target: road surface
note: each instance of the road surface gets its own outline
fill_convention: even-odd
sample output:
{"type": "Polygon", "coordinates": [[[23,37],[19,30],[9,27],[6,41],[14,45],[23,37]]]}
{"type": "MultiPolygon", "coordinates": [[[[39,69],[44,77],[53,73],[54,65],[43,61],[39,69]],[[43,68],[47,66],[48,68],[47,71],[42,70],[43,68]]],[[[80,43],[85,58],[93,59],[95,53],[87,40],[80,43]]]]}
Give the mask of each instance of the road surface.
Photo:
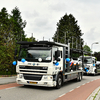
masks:
{"type": "Polygon", "coordinates": [[[82,97],[85,97],[86,98],[86,95],[82,94],[84,93],[89,94],[89,92],[87,92],[89,91],[94,90],[95,86],[98,84],[100,84],[100,75],[96,75],[98,76],[83,76],[83,80],[81,82],[71,81],[67,82],[59,89],[52,88],[46,87],[42,87],[28,86],[26,87],[22,85],[21,86],[16,84],[17,83],[13,83],[8,85],[0,85],[0,100],[77,100],[74,98],[80,98],[80,95],[81,97],[81,99],[79,100],[86,100],[84,99],[82,99],[82,97]],[[69,97],[71,99],[66,99],[69,97]],[[87,89],[89,90],[87,91],[87,89]],[[86,86],[87,85],[89,86],[86,86]],[[94,88],[91,88],[92,87],[94,88]]]}

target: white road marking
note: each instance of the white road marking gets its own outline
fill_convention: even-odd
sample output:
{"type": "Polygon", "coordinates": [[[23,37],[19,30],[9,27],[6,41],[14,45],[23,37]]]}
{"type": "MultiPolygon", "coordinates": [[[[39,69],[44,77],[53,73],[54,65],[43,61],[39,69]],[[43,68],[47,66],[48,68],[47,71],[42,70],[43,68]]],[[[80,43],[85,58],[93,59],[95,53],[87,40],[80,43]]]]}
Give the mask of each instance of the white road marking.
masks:
{"type": "Polygon", "coordinates": [[[75,89],[73,89],[68,92],[71,92],[75,89]]]}
{"type": "Polygon", "coordinates": [[[65,93],[59,96],[60,97],[61,97],[65,95],[65,93]]]}
{"type": "Polygon", "coordinates": [[[81,86],[76,87],[79,88],[81,86]]]}
{"type": "Polygon", "coordinates": [[[91,80],[90,82],[94,81],[95,80],[91,80]]]}
{"type": "Polygon", "coordinates": [[[83,85],[87,84],[85,83],[83,84],[81,85],[83,85]]]}
{"type": "Polygon", "coordinates": [[[91,82],[86,82],[89,83],[91,82]]]}
{"type": "MultiPolygon", "coordinates": [[[[95,80],[100,79],[100,78],[99,78],[92,80],[86,83],[89,83],[95,80]]],[[[80,86],[79,86],[75,88],[80,88],[81,86],[87,84],[85,83],[80,86]]],[[[65,95],[66,93],[63,94],[58,97],[61,97],[65,95]]],[[[73,89],[68,92],[71,92],[75,89],[73,89]]]]}
{"type": "Polygon", "coordinates": [[[17,87],[9,87],[11,88],[6,88],[6,90],[15,88],[17,87]]]}

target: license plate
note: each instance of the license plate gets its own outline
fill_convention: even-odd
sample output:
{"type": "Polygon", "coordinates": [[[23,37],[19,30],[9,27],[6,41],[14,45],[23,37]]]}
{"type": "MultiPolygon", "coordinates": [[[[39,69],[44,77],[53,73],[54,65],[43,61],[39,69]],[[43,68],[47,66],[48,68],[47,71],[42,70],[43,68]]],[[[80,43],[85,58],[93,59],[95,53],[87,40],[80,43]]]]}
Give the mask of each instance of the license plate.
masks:
{"type": "Polygon", "coordinates": [[[28,82],[31,84],[37,84],[37,82],[28,82]]]}

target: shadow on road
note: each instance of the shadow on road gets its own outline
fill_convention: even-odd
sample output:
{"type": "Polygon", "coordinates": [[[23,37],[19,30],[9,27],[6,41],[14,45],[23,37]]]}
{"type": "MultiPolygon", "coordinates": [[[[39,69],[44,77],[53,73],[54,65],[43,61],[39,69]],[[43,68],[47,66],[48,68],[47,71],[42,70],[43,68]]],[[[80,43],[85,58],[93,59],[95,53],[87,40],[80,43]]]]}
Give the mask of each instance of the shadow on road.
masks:
{"type": "MultiPolygon", "coordinates": [[[[19,88],[23,88],[32,89],[37,89],[42,90],[51,91],[54,90],[52,91],[56,90],[60,90],[55,88],[57,87],[49,87],[39,86],[27,85],[22,85],[24,86],[20,86],[19,88]]],[[[73,84],[78,81],[75,80],[73,80],[63,83],[62,87],[60,88],[65,87],[69,85],[73,84]]]]}
{"type": "MultiPolygon", "coordinates": [[[[54,91],[54,90],[59,90],[59,89],[56,89],[56,87],[33,86],[33,85],[24,85],[19,87],[19,88],[26,88],[26,89],[38,89],[38,90],[44,90],[44,91],[54,91]]],[[[75,80],[67,81],[67,82],[63,83],[63,86],[61,88],[63,88],[67,86],[68,87],[69,85],[74,85],[76,83],[76,84],[79,83],[79,81],[78,81],[74,79],[75,80]]],[[[94,76],[94,75],[84,75],[82,81],[88,80],[85,77],[91,77],[92,78],[92,77],[97,77],[98,75],[96,75],[94,76]],[[84,77],[84,76],[86,76],[84,77]]],[[[100,75],[100,74],[99,74],[100,75]]],[[[81,81],[80,82],[81,82],[81,81]]]]}
{"type": "Polygon", "coordinates": [[[91,77],[95,76],[99,76],[100,74],[100,73],[96,74],[95,75],[93,74],[84,74],[84,76],[93,76],[91,77]]]}

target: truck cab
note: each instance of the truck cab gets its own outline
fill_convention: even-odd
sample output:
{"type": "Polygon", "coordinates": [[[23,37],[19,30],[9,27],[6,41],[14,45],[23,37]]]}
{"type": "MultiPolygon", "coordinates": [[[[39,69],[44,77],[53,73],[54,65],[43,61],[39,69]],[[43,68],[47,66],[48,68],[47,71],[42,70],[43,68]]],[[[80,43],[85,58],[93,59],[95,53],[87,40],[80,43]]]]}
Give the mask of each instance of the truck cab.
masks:
{"type": "MultiPolygon", "coordinates": [[[[94,74],[94,75],[98,73],[97,65],[96,62],[96,58],[92,56],[84,56],[84,70],[85,72],[84,73],[90,74],[94,74]]],[[[82,57],[79,57],[80,60],[82,60],[82,57]]]]}

